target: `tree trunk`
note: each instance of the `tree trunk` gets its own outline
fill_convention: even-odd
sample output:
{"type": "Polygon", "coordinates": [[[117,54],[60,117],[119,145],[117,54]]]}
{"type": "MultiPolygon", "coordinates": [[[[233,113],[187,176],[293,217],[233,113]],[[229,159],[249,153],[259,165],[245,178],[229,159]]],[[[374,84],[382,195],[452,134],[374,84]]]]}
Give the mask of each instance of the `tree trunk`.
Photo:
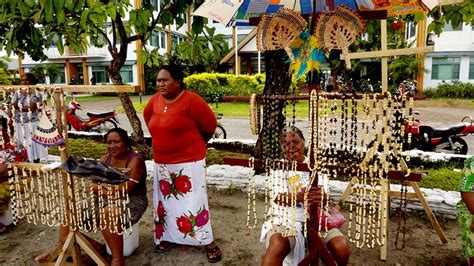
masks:
{"type": "MultiPolygon", "coordinates": [[[[139,154],[145,159],[150,159],[150,148],[147,144],[145,139],[140,120],[138,116],[130,98],[127,93],[117,93],[128,119],[129,120],[133,130],[132,135],[131,133],[132,140],[139,154]]],[[[120,74],[120,70],[125,60],[117,59],[113,59],[111,62],[108,73],[114,85],[123,85],[122,79],[120,74]]]]}
{"type": "Polygon", "coordinates": [[[261,101],[263,108],[262,125],[257,142],[254,156],[255,158],[264,159],[268,158],[273,159],[281,158],[281,149],[280,136],[284,126],[285,118],[282,113],[285,104],[285,100],[272,100],[271,95],[288,95],[291,79],[289,73],[289,65],[285,63],[287,60],[287,56],[285,50],[279,50],[277,51],[265,51],[265,57],[266,80],[264,90],[264,97],[270,98],[270,99],[262,99],[261,101]]]}

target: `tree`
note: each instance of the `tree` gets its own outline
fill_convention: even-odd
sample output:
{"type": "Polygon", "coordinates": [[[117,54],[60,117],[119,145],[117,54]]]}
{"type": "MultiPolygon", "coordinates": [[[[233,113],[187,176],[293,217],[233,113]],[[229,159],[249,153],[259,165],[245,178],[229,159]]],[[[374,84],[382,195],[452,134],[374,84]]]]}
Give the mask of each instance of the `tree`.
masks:
{"type": "MultiPolygon", "coordinates": [[[[123,85],[120,70],[126,61],[128,45],[136,41],[145,43],[154,30],[160,30],[159,25],[167,25],[174,22],[181,27],[185,23],[181,15],[186,13],[193,4],[199,5],[202,1],[181,0],[177,1],[164,0],[159,12],[156,12],[150,0],[143,0],[141,7],[133,7],[128,0],[10,0],[0,2],[0,41],[7,53],[14,53],[20,55],[27,53],[34,60],[38,61],[47,59],[43,51],[57,41],[57,46],[60,53],[64,53],[64,45],[76,51],[86,48],[91,43],[96,47],[106,46],[112,58],[108,68],[108,74],[114,85],[123,85]],[[106,23],[110,23],[112,36],[110,39],[108,33],[103,27],[106,23]],[[123,21],[128,14],[128,21],[123,21]]],[[[132,137],[138,150],[143,156],[148,157],[149,149],[145,142],[140,121],[127,93],[119,93],[118,95],[133,129],[132,137]]],[[[192,27],[194,32],[201,32],[203,27],[203,19],[195,16],[192,27]]],[[[157,62],[157,57],[150,56],[150,53],[144,52],[140,54],[140,62],[157,62]]]]}
{"type": "Polygon", "coordinates": [[[204,28],[203,34],[197,34],[194,32],[187,32],[184,38],[185,40],[178,45],[176,51],[178,56],[188,64],[191,73],[198,72],[212,72],[217,68],[222,57],[226,55],[229,49],[223,34],[215,34],[215,28],[210,28],[206,26],[204,28]]]}
{"type": "Polygon", "coordinates": [[[38,83],[46,83],[46,77],[49,77],[50,83],[54,83],[54,82],[60,74],[61,72],[59,68],[56,64],[48,64],[42,65],[44,64],[39,64],[32,68],[31,72],[34,74],[38,81],[38,83]]]}

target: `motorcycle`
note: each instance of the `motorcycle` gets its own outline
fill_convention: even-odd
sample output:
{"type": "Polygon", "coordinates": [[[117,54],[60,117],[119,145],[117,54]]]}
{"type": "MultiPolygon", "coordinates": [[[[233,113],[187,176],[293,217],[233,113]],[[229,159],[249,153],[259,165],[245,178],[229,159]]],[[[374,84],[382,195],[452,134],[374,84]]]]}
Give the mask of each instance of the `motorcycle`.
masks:
{"type": "MultiPolygon", "coordinates": [[[[412,122],[412,126],[409,125],[409,122],[406,118],[404,122],[405,133],[412,132],[412,142],[410,146],[412,148],[416,148],[425,151],[429,151],[449,153],[466,155],[468,151],[468,146],[466,142],[462,137],[469,135],[474,133],[474,119],[470,116],[465,116],[461,121],[461,123],[448,127],[436,128],[416,118],[412,122]]],[[[415,114],[419,114],[417,111],[415,114]]]]}
{"type": "Polygon", "coordinates": [[[414,80],[403,80],[399,85],[397,89],[397,93],[401,95],[404,95],[405,93],[410,97],[415,95],[416,91],[416,81],[414,80]]]}
{"type": "MultiPolygon", "coordinates": [[[[213,139],[226,139],[227,135],[225,130],[222,124],[218,121],[216,130],[215,131],[213,135],[213,139]]],[[[216,115],[216,119],[218,120],[222,119],[223,115],[223,114],[218,113],[220,114],[214,114],[216,115]]]]}
{"type": "Polygon", "coordinates": [[[77,110],[82,110],[81,105],[73,100],[69,103],[69,108],[66,112],[66,117],[68,125],[68,131],[72,128],[77,131],[92,131],[105,132],[112,128],[117,128],[119,123],[116,117],[118,115],[115,110],[106,112],[99,113],[87,112],[87,118],[83,118],[79,117],[76,113],[77,110]]]}

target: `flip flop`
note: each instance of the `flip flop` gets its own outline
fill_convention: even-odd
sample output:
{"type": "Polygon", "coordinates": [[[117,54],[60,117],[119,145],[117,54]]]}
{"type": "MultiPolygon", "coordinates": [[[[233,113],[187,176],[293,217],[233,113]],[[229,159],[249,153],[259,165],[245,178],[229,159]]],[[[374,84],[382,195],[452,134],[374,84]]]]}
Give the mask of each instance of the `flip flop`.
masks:
{"type": "Polygon", "coordinates": [[[177,246],[177,244],[172,242],[166,241],[161,241],[160,244],[156,245],[155,248],[155,252],[159,253],[163,253],[167,251],[176,246],[177,246]]]}
{"type": "Polygon", "coordinates": [[[208,260],[208,262],[213,263],[219,262],[222,258],[222,254],[221,251],[217,245],[212,248],[205,248],[208,260]]]}

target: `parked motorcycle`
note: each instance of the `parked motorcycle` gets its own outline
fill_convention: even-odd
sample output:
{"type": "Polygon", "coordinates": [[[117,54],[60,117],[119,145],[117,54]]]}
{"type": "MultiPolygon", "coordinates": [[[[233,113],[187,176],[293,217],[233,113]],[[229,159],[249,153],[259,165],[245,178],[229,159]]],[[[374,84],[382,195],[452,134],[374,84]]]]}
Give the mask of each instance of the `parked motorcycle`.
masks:
{"type": "Polygon", "coordinates": [[[99,113],[87,112],[87,118],[81,118],[76,114],[76,110],[82,110],[80,104],[74,101],[70,101],[69,108],[66,112],[66,117],[68,124],[68,131],[72,128],[77,131],[92,131],[105,132],[112,128],[117,128],[119,123],[116,117],[118,115],[116,111],[111,111],[99,113]]]}
{"type": "MultiPolygon", "coordinates": [[[[468,151],[468,146],[466,142],[462,137],[466,136],[474,133],[474,121],[471,116],[467,116],[462,119],[461,123],[448,127],[434,127],[416,118],[413,120],[411,128],[406,118],[404,122],[405,133],[412,132],[412,138],[411,148],[416,148],[425,151],[429,151],[460,154],[466,155],[468,151]]],[[[415,114],[419,114],[416,111],[415,114]]]]}
{"type": "Polygon", "coordinates": [[[416,92],[416,81],[414,80],[403,80],[399,85],[397,89],[397,93],[401,95],[407,94],[407,96],[414,96],[416,92]]]}
{"type": "MultiPolygon", "coordinates": [[[[227,135],[225,130],[221,123],[218,121],[216,130],[215,131],[213,135],[213,139],[226,139],[227,135]]],[[[218,120],[222,119],[223,115],[223,114],[218,113],[220,114],[214,114],[216,115],[216,119],[218,120]]]]}

